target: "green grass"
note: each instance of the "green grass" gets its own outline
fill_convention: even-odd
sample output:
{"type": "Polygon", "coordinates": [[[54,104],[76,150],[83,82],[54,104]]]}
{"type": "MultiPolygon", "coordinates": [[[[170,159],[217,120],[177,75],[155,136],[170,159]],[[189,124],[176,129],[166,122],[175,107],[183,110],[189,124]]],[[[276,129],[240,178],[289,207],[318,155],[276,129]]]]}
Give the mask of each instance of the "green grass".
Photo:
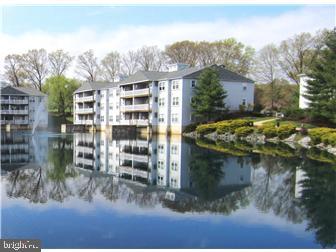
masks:
{"type": "MultiPolygon", "coordinates": [[[[317,127],[318,126],[316,126],[312,124],[307,123],[303,123],[299,121],[283,120],[279,119],[280,125],[285,124],[294,124],[296,128],[301,127],[302,123],[304,127],[304,128],[309,129],[317,127]]],[[[272,126],[276,125],[277,121],[276,119],[275,121],[267,122],[263,124],[264,126],[271,125],[269,126],[273,125],[272,126]]]]}

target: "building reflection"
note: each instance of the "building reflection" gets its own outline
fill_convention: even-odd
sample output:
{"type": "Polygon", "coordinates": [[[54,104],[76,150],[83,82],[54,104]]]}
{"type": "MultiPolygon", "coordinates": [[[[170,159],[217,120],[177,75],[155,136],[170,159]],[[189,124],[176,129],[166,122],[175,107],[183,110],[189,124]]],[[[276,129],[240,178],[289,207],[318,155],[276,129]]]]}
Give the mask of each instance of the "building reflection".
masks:
{"type": "MultiPolygon", "coordinates": [[[[146,186],[159,191],[165,191],[165,199],[174,201],[178,198],[193,197],[198,197],[197,184],[193,176],[193,171],[190,164],[194,160],[193,151],[199,151],[193,149],[193,146],[183,141],[180,136],[171,136],[159,135],[149,139],[140,137],[135,139],[113,139],[104,133],[97,134],[85,133],[74,133],[74,163],[76,168],[82,171],[86,174],[91,171],[102,176],[110,175],[121,181],[134,184],[141,186],[146,186]]],[[[247,186],[251,185],[251,166],[246,162],[240,162],[239,157],[232,156],[225,159],[219,160],[220,164],[216,191],[229,191],[240,190],[247,186]]]]}

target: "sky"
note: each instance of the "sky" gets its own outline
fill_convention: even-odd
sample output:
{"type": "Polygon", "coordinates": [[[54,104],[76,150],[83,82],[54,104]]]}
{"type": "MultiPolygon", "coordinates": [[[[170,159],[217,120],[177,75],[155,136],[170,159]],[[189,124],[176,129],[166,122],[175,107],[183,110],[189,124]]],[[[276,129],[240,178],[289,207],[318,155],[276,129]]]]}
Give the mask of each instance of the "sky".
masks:
{"type": "Polygon", "coordinates": [[[155,45],[163,49],[165,45],[181,40],[202,40],[213,41],[233,37],[247,45],[252,46],[257,50],[269,43],[278,44],[283,40],[298,33],[305,32],[313,33],[320,29],[335,27],[335,5],[314,5],[211,5],[207,6],[175,5],[151,6],[147,5],[135,6],[48,6],[3,6],[1,11],[0,50],[0,72],[3,68],[3,59],[5,55],[12,53],[21,53],[33,48],[44,48],[50,51],[62,48],[75,56],[89,49],[93,49],[99,58],[113,50],[123,52],[136,49],[144,45],[150,46],[155,45]]]}

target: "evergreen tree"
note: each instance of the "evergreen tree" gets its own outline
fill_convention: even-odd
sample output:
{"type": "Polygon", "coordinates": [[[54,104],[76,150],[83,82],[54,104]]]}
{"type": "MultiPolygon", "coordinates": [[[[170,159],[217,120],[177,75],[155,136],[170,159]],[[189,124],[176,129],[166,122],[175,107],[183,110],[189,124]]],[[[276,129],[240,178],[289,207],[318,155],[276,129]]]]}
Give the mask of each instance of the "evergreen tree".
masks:
{"type": "Polygon", "coordinates": [[[312,66],[311,73],[307,75],[312,79],[307,82],[307,94],[304,96],[310,101],[309,108],[309,112],[312,117],[316,119],[322,119],[327,120],[333,123],[336,123],[336,75],[336,31],[335,28],[332,32],[331,30],[326,38],[325,47],[321,52],[321,54],[312,66]]]}
{"type": "Polygon", "coordinates": [[[226,92],[220,83],[219,75],[217,71],[213,68],[206,68],[200,75],[197,84],[195,88],[195,94],[191,102],[191,106],[193,110],[193,114],[196,118],[209,121],[215,119],[219,117],[226,111],[225,106],[224,100],[227,96],[226,92]]]}

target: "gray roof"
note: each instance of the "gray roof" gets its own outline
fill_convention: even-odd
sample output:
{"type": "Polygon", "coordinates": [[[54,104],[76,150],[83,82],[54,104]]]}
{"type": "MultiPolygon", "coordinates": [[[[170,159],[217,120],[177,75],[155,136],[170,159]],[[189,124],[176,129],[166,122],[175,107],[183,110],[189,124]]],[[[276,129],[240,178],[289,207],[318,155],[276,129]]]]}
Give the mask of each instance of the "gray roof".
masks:
{"type": "Polygon", "coordinates": [[[219,73],[220,80],[224,81],[233,82],[246,82],[253,83],[254,81],[243,76],[226,69],[224,66],[212,65],[213,66],[199,67],[184,68],[183,70],[170,72],[146,71],[139,71],[120,82],[120,85],[138,82],[147,81],[152,81],[172,79],[182,78],[191,79],[197,79],[201,73],[205,68],[211,67],[216,69],[219,73]]]}
{"type": "Polygon", "coordinates": [[[1,95],[21,95],[26,96],[24,95],[35,96],[45,96],[47,95],[43,93],[36,89],[28,87],[19,87],[7,86],[3,88],[1,88],[1,95]]]}
{"type": "Polygon", "coordinates": [[[83,82],[81,86],[73,93],[76,93],[86,91],[98,90],[107,88],[111,88],[116,87],[120,84],[117,82],[83,82]]]}

